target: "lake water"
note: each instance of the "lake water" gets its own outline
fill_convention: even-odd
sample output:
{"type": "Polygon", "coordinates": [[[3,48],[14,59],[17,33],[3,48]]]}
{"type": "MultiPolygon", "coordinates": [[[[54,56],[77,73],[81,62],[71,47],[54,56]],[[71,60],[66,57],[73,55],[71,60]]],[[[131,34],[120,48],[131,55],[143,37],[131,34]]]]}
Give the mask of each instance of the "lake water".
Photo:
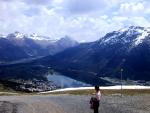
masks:
{"type": "Polygon", "coordinates": [[[51,75],[50,73],[47,77],[49,81],[53,81],[54,83],[62,88],[77,87],[83,87],[92,86],[90,85],[80,81],[75,80],[71,78],[65,76],[59,73],[55,73],[51,75]]]}

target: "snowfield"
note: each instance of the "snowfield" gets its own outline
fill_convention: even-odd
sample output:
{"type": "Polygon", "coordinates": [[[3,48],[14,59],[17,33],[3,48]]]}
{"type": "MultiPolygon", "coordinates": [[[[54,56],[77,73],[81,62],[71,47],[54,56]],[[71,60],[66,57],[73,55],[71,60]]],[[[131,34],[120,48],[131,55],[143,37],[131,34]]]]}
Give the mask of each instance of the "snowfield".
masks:
{"type": "MultiPolygon", "coordinates": [[[[82,90],[90,89],[94,89],[94,87],[80,87],[76,88],[68,88],[55,90],[51,91],[41,92],[39,92],[44,94],[45,93],[58,92],[65,91],[69,91],[82,90]]],[[[142,86],[137,85],[133,86],[122,86],[122,89],[150,89],[150,86],[142,86]]],[[[121,86],[119,85],[117,86],[110,86],[104,87],[100,87],[100,89],[109,89],[107,90],[112,89],[121,89],[121,86]]]]}

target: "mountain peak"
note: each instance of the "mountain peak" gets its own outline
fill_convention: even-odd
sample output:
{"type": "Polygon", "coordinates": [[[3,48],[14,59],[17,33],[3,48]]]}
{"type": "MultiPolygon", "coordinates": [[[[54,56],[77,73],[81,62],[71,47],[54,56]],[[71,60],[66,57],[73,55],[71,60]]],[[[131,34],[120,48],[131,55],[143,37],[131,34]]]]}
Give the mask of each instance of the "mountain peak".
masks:
{"type": "Polygon", "coordinates": [[[27,38],[35,40],[41,40],[50,41],[54,41],[56,40],[52,40],[50,37],[38,35],[36,33],[30,34],[26,34],[16,31],[13,33],[11,33],[6,36],[6,38],[8,38],[13,39],[11,38],[18,39],[22,39],[27,38]]]}
{"type": "Polygon", "coordinates": [[[150,28],[148,27],[133,26],[129,26],[131,27],[121,29],[117,31],[115,31],[108,33],[101,39],[100,38],[100,43],[105,44],[110,44],[119,43],[117,42],[122,43],[132,43],[132,45],[136,46],[143,42],[143,40],[150,36],[150,28]]]}
{"type": "Polygon", "coordinates": [[[14,33],[14,34],[16,38],[24,38],[25,36],[26,35],[17,31],[14,33]]]}
{"type": "Polygon", "coordinates": [[[131,31],[144,30],[144,27],[136,26],[132,26],[128,27],[122,28],[118,31],[120,32],[131,31]]]}
{"type": "Polygon", "coordinates": [[[10,39],[14,38],[17,39],[23,39],[23,38],[28,36],[20,32],[16,31],[13,33],[8,34],[6,38],[10,39]]]}
{"type": "Polygon", "coordinates": [[[67,36],[62,37],[61,39],[57,41],[57,44],[60,45],[64,46],[64,44],[67,48],[68,47],[71,45],[71,47],[78,45],[78,42],[73,39],[70,37],[66,35],[67,36]]]}
{"type": "Polygon", "coordinates": [[[70,36],[66,35],[59,40],[68,40],[66,41],[70,40],[73,41],[73,40],[70,36]]]}
{"type": "Polygon", "coordinates": [[[67,35],[63,37],[59,40],[57,41],[62,42],[67,42],[70,43],[68,42],[73,43],[79,43],[77,41],[70,37],[70,36],[67,35]]]}

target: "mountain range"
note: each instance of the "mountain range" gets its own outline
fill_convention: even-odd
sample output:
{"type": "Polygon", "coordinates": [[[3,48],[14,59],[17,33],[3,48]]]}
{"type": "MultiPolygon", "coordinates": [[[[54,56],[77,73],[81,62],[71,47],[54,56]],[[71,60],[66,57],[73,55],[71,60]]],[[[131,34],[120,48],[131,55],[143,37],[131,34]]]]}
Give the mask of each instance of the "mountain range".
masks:
{"type": "Polygon", "coordinates": [[[78,42],[72,39],[68,36],[66,36],[58,40],[53,40],[49,37],[41,36],[39,36],[35,34],[29,35],[23,34],[19,32],[15,32],[7,35],[8,36],[0,35],[0,62],[2,63],[6,63],[19,60],[26,59],[41,57],[49,55],[53,55],[66,49],[67,48],[72,47],[78,45],[78,42]]]}
{"type": "Polygon", "coordinates": [[[78,77],[86,78],[87,75],[90,74],[90,76],[103,77],[107,77],[120,78],[121,70],[123,71],[123,79],[142,80],[150,80],[150,28],[147,28],[135,26],[130,26],[132,27],[122,29],[108,33],[105,36],[94,42],[86,43],[81,44],[75,47],[66,49],[66,50],[57,54],[53,56],[48,56],[44,58],[42,58],[39,62],[42,64],[47,65],[52,67],[56,70],[63,73],[67,74],[69,76],[74,76],[78,73],[78,77]]]}
{"type": "MultiPolygon", "coordinates": [[[[4,77],[9,77],[10,79],[12,75],[15,78],[19,77],[24,78],[36,78],[42,77],[42,72],[46,72],[49,68],[61,73],[74,79],[82,81],[87,83],[94,84],[101,84],[103,85],[107,82],[100,78],[107,77],[120,79],[120,75],[122,74],[124,80],[130,79],[133,80],[139,80],[150,81],[150,28],[135,26],[130,26],[132,27],[122,29],[108,33],[97,41],[85,43],[75,44],[76,46],[71,47],[67,44],[71,44],[71,42],[68,43],[67,38],[61,40],[57,41],[56,46],[50,47],[51,48],[55,48],[59,45],[59,41],[64,43],[61,45],[66,45],[67,48],[60,52],[37,59],[35,59],[29,62],[19,63],[11,65],[0,66],[0,75],[4,77]]],[[[58,46],[62,48],[64,47],[58,46]]],[[[74,41],[73,44],[74,46],[74,41]]]]}

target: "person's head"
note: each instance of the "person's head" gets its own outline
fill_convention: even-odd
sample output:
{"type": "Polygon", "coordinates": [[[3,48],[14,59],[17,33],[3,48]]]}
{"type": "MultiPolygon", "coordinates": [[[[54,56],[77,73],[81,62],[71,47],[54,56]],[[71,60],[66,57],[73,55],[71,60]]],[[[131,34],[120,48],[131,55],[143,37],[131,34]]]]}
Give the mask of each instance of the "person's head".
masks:
{"type": "Polygon", "coordinates": [[[98,91],[99,91],[99,86],[95,86],[95,90],[98,91]]]}

